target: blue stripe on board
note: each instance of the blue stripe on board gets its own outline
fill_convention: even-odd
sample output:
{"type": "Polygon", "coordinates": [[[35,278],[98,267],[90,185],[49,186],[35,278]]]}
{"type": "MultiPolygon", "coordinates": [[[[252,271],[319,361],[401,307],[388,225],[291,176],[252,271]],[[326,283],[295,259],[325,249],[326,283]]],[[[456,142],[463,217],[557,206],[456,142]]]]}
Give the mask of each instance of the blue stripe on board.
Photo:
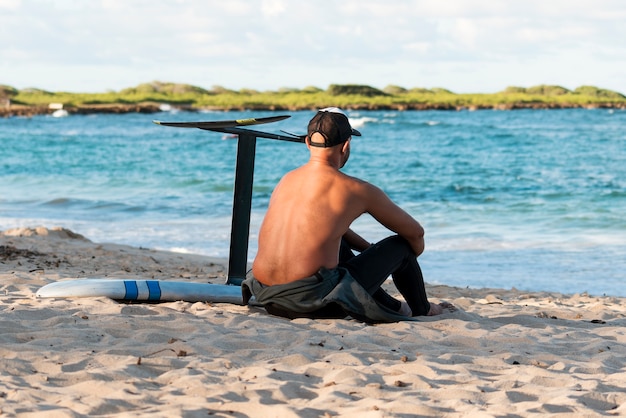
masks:
{"type": "Polygon", "coordinates": [[[126,292],[124,298],[124,299],[129,300],[136,300],[138,296],[138,289],[136,281],[124,281],[125,288],[126,292]]]}
{"type": "Polygon", "coordinates": [[[158,282],[156,281],[146,281],[148,287],[149,293],[148,300],[154,301],[155,299],[156,301],[160,300],[161,294],[161,290],[158,282]]]}

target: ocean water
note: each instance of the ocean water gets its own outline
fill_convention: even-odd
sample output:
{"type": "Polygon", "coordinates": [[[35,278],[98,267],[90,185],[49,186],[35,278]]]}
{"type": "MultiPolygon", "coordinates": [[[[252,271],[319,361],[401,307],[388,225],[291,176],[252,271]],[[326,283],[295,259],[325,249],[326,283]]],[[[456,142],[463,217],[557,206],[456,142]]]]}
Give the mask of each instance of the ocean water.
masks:
{"type": "MultiPolygon", "coordinates": [[[[375,183],[426,227],[426,250],[419,259],[427,282],[465,287],[488,287],[626,296],[626,111],[578,110],[457,111],[431,111],[417,112],[373,111],[348,112],[352,123],[364,136],[353,140],[351,158],[343,171],[375,183]]],[[[24,226],[64,226],[94,241],[228,257],[237,141],[221,134],[192,129],[169,128],[152,124],[153,119],[169,121],[216,120],[278,115],[286,112],[252,112],[164,113],[153,115],[132,114],[0,119],[0,230],[24,226]]],[[[255,258],[257,232],[273,188],[283,174],[308,160],[305,145],[259,138],[257,146],[249,257],[255,258]]],[[[313,112],[287,112],[292,118],[258,129],[303,133],[313,112]]],[[[354,228],[372,242],[389,234],[367,215],[356,221],[354,228]]]]}

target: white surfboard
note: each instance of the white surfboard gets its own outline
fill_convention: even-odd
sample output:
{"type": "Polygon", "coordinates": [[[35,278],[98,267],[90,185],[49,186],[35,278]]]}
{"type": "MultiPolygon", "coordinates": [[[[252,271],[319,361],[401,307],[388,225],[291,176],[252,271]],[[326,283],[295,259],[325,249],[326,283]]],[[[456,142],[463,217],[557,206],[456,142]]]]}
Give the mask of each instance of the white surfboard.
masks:
{"type": "Polygon", "coordinates": [[[79,279],[55,282],[45,285],[37,291],[36,296],[40,298],[103,297],[108,297],[112,299],[126,301],[143,301],[156,302],[161,301],[216,302],[229,303],[243,305],[242,291],[240,286],[221,284],[200,283],[173,281],[147,280],[111,279],[94,278],[90,279],[79,279]]]}

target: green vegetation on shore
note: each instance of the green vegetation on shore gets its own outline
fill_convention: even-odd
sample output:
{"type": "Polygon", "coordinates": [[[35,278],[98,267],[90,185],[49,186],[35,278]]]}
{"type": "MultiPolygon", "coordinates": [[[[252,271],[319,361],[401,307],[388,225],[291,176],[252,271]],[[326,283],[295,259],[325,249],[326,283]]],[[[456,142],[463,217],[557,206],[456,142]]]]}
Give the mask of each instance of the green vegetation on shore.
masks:
{"type": "Polygon", "coordinates": [[[325,90],[315,87],[307,87],[302,89],[282,88],[276,91],[259,91],[248,89],[236,91],[217,86],[209,90],[192,85],[162,82],[152,82],[121,90],[102,93],[83,93],[51,92],[34,88],[18,90],[10,86],[0,85],[0,115],[47,113],[50,103],[60,103],[71,113],[121,112],[140,111],[146,112],[159,111],[159,105],[164,103],[187,110],[209,109],[214,110],[294,110],[316,109],[332,105],[350,109],[442,110],[481,109],[558,108],[587,107],[626,108],[626,97],[621,93],[592,86],[582,86],[570,91],[562,86],[541,85],[527,88],[521,87],[509,87],[498,93],[457,94],[442,88],[407,88],[391,85],[381,90],[365,85],[331,85],[325,90]]]}

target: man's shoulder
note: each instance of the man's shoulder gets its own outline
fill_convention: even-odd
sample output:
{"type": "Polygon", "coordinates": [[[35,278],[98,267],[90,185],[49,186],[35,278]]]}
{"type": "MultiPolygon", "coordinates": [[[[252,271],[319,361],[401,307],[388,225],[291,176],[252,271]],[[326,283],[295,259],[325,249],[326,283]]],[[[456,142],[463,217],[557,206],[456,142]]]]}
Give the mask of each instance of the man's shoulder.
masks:
{"type": "Polygon", "coordinates": [[[343,179],[349,186],[354,188],[355,190],[370,191],[377,189],[377,187],[371,183],[363,179],[353,176],[348,175],[344,173],[340,173],[343,179]]]}

